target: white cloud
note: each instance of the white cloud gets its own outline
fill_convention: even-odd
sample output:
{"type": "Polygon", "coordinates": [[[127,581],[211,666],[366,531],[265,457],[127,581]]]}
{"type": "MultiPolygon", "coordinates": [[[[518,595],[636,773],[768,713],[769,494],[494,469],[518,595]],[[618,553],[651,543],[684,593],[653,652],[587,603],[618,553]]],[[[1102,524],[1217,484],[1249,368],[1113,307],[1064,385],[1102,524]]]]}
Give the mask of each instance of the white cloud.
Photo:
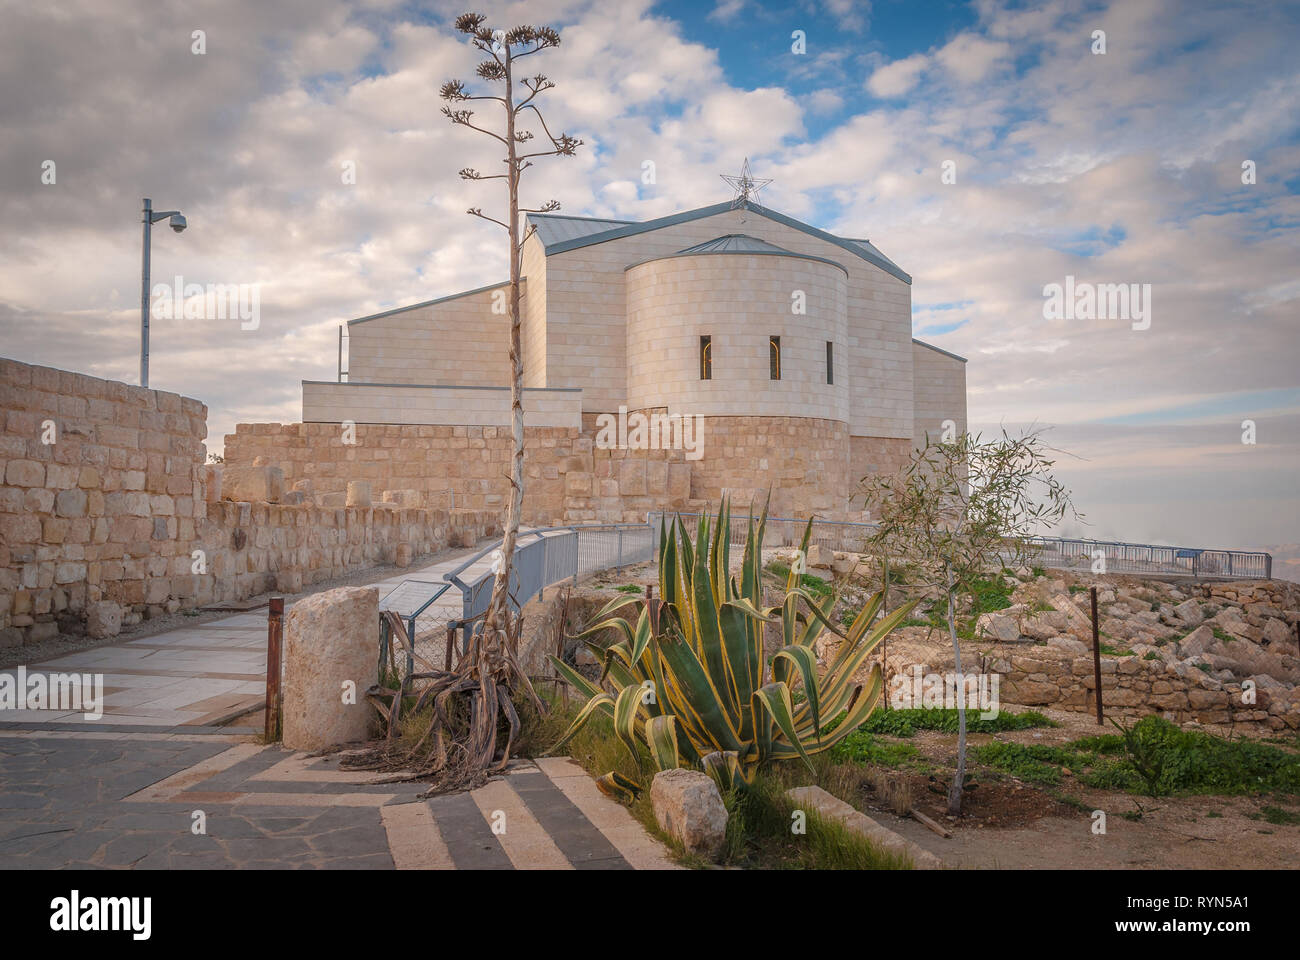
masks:
{"type": "MultiPolygon", "coordinates": [[[[691,41],[649,1],[533,0],[489,6],[508,19],[559,23],[564,45],[533,62],[560,85],[542,101],[549,122],[588,141],[578,158],[543,162],[525,176],[525,201],[562,200],[566,212],[648,219],[726,198],[719,176],[750,155],[770,206],[848,236],[868,237],[913,276],[916,304],[963,303],[961,328],[924,338],[966,357],[973,422],[1047,420],[1096,467],[1075,471],[1118,535],[1235,538],[1177,507],[1205,499],[1192,467],[1239,462],[1237,485],[1223,467],[1225,497],[1247,483],[1261,504],[1232,514],[1243,532],[1276,507],[1281,460],[1300,451],[1296,431],[1260,422],[1270,456],[1234,462],[1232,441],[1210,433],[1190,444],[1176,431],[1088,423],[1212,401],[1209,424],[1238,426],[1243,396],[1298,387],[1296,266],[1300,199],[1283,186],[1300,168],[1300,80],[1281,7],[1209,8],[1195,18],[1174,16],[1164,3],[1119,3],[1085,12],[1062,0],[1027,8],[980,0],[978,22],[931,50],[875,66],[865,89],[888,103],[835,112],[861,99],[863,73],[874,61],[850,40],[791,67],[793,94],[774,79],[758,90],[729,83],[715,48],[691,41]],[[1153,283],[1155,314],[1148,332],[1113,323],[1051,323],[1042,318],[1042,287],[1069,274],[1099,282],[1153,283]],[[1122,488],[1157,470],[1165,511],[1148,526],[1122,488]],[[1086,39],[1095,26],[1107,29],[1110,53],[1092,57],[1086,39]],[[1240,161],[1258,163],[1259,184],[1241,186],[1240,161]],[[957,184],[938,182],[943,159],[957,162],[957,184]],[[639,183],[644,161],[655,161],[657,185],[639,183]]],[[[466,206],[500,207],[499,185],[460,183],[457,168],[500,164],[490,142],[441,118],[436,89],[447,77],[472,78],[476,54],[441,24],[408,20],[401,5],[234,0],[189,11],[102,10],[68,1],[13,9],[0,40],[0,88],[23,92],[4,101],[6,137],[0,140],[0,221],[24,227],[0,234],[0,335],[6,355],[131,380],[136,376],[139,197],[185,210],[191,229],[155,237],[155,276],[263,284],[261,330],[164,321],[153,328],[153,382],[209,402],[213,449],[236,421],[296,418],[300,380],[334,376],[336,326],[345,319],[499,280],[506,264],[499,229],[464,216],[466,206]],[[188,35],[200,19],[209,31],[207,57],[190,55],[188,35]],[[41,160],[59,161],[57,187],[39,185],[41,160]],[[341,161],[357,161],[357,185],[341,183],[341,161]],[[138,42],[150,45],[151,57],[121,57],[138,42]]],[[[1300,540],[1295,502],[1275,519],[1275,539],[1300,540]]],[[[1300,418],[1273,402],[1259,416],[1300,418]]],[[[438,16],[459,14],[460,4],[437,0],[438,16]]],[[[917,311],[924,323],[942,325],[942,311],[917,311]]]]}
{"type": "Polygon", "coordinates": [[[874,70],[867,83],[868,91],[881,98],[901,97],[914,88],[922,72],[928,65],[929,59],[926,55],[918,53],[886,64],[874,70]]]}

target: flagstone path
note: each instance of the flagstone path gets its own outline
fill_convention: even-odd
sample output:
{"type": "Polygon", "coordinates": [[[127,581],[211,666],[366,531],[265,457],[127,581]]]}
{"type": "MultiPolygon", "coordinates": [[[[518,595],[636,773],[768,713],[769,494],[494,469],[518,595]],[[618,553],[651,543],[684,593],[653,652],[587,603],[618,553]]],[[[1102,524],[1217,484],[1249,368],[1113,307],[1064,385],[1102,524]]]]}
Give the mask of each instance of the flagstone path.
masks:
{"type": "MultiPolygon", "coordinates": [[[[68,710],[0,710],[0,869],[114,868],[419,869],[666,869],[674,866],[664,847],[646,833],[624,808],[603,796],[583,769],[564,757],[515,762],[506,774],[471,792],[420,800],[421,784],[379,784],[380,776],[338,769],[337,757],[315,757],[259,743],[253,727],[221,725],[264,704],[266,615],[265,608],[27,665],[26,673],[87,673],[104,675],[103,717],[95,720],[68,710]]],[[[377,583],[381,596],[405,579],[436,581],[464,560],[454,558],[377,583]]],[[[458,611],[459,593],[443,601],[458,611]]],[[[19,667],[0,671],[16,677],[19,667]]]]}

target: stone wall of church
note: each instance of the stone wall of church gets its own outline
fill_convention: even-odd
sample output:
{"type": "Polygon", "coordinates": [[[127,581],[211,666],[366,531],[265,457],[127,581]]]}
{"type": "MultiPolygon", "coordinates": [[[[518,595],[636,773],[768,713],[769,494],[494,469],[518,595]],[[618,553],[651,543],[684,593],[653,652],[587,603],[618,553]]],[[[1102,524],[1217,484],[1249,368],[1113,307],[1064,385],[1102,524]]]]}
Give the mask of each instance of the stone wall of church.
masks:
{"type": "MultiPolygon", "coordinates": [[[[510,384],[509,345],[509,316],[505,298],[509,287],[499,285],[350,322],[347,327],[348,338],[345,365],[351,383],[450,385],[497,387],[510,384]]],[[[524,284],[523,295],[527,299],[528,284],[524,284]]]]}
{"type": "MultiPolygon", "coordinates": [[[[641,522],[651,510],[692,510],[716,504],[725,490],[739,501],[762,500],[772,491],[772,515],[842,517],[854,510],[849,498],[854,476],[847,425],[833,420],[792,417],[706,417],[690,421],[691,432],[682,444],[652,441],[656,448],[639,449],[635,429],[603,434],[601,415],[586,414],[581,428],[530,428],[526,430],[524,521],[537,524],[603,521],[641,522]]],[[[283,469],[286,489],[301,479],[310,479],[316,497],[328,506],[345,495],[350,480],[367,481],[372,491],[409,490],[424,507],[504,510],[508,490],[509,432],[504,426],[357,425],[348,444],[339,424],[301,424],[241,424],[226,438],[225,455],[228,469],[251,465],[260,458],[283,469]]],[[[904,439],[883,442],[910,446],[904,439]]],[[[633,422],[638,410],[626,415],[633,422]]]]}
{"type": "Polygon", "coordinates": [[[671,257],[642,263],[627,271],[627,384],[629,408],[664,406],[672,413],[736,417],[757,416],[832,419],[847,423],[850,413],[850,374],[848,361],[847,278],[844,270],[832,264],[802,257],[727,253],[671,257]],[[780,337],[780,379],[771,379],[769,338],[780,337]],[[701,379],[701,336],[710,336],[711,379],[701,379]],[[833,343],[838,376],[827,382],[826,343],[833,343]]]}
{"type": "Polygon", "coordinates": [[[856,495],[864,478],[871,475],[895,473],[907,464],[913,448],[912,442],[904,439],[881,437],[864,437],[854,436],[849,438],[849,483],[850,497],[854,498],[854,507],[862,510],[862,501],[856,495]]]}
{"type": "MultiPolygon", "coordinates": [[[[850,370],[850,432],[855,435],[912,438],[913,412],[910,285],[848,251],[810,234],[746,210],[729,211],[559,253],[546,257],[546,387],[582,387],[585,413],[612,410],[629,404],[626,276],[625,268],[647,258],[669,256],[690,246],[728,234],[747,234],[800,254],[826,258],[841,264],[848,272],[847,313],[852,319],[847,335],[846,367],[850,370]]],[[[693,355],[688,365],[692,374],[697,368],[693,355]]]]}
{"type": "Polygon", "coordinates": [[[913,430],[915,443],[919,447],[924,446],[926,434],[935,439],[942,436],[947,421],[951,421],[956,433],[960,435],[967,427],[966,364],[962,360],[930,346],[913,342],[913,352],[915,425],[913,430]]]}
{"type": "Polygon", "coordinates": [[[760,506],[771,492],[770,515],[803,518],[815,513],[826,518],[843,516],[849,505],[849,453],[847,425],[834,420],[793,417],[707,417],[704,422],[704,457],[693,464],[691,499],[716,505],[725,490],[738,505],[756,501],[760,506]]]}

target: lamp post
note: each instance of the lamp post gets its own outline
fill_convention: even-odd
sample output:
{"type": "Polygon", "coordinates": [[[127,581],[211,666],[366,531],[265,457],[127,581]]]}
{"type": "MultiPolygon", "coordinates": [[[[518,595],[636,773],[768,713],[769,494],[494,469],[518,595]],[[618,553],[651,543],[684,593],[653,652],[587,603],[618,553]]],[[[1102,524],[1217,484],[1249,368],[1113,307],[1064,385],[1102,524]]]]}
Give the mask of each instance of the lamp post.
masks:
{"type": "Polygon", "coordinates": [[[151,199],[143,198],[143,243],[142,268],[140,385],[148,388],[149,336],[150,251],[152,224],[164,218],[170,218],[169,224],[176,233],[182,232],[187,226],[185,217],[177,210],[155,212],[152,208],[151,199]]]}

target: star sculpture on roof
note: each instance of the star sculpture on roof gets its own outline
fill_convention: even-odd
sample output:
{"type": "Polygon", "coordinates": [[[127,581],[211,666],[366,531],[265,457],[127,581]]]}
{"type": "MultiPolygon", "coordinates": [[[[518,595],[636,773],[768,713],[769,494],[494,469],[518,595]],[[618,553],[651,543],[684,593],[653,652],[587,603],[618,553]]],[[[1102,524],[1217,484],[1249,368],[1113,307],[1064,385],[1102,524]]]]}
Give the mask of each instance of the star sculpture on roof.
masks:
{"type": "Polygon", "coordinates": [[[737,193],[731,204],[732,209],[746,207],[752,202],[757,203],[759,191],[765,186],[774,181],[769,179],[752,178],[748,159],[746,156],[739,176],[720,175],[737,193]]]}

